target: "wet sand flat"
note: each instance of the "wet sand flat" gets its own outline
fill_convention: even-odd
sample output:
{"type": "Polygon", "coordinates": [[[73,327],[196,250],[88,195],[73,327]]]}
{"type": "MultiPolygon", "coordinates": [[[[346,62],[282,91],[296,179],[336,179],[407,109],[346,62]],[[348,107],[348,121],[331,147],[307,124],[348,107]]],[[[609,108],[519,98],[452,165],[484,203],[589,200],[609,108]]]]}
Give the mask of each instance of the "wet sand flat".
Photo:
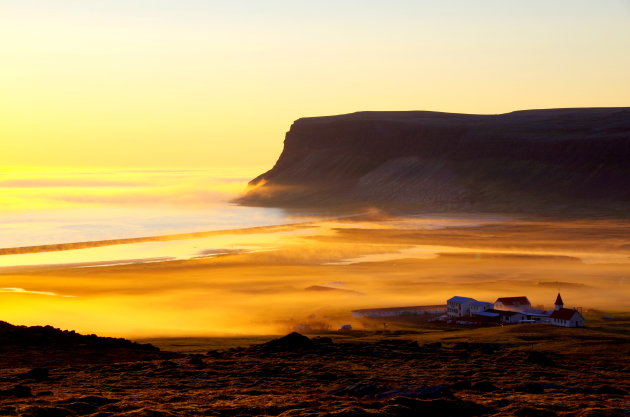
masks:
{"type": "MultiPolygon", "coordinates": [[[[134,252],[136,260],[125,265],[79,267],[75,264],[53,264],[3,268],[0,272],[1,296],[6,321],[22,324],[40,324],[43,316],[49,324],[85,332],[128,337],[258,335],[282,334],[303,324],[333,329],[347,323],[359,328],[370,325],[350,316],[353,309],[410,305],[441,304],[455,294],[493,302],[497,297],[527,295],[534,306],[551,307],[559,289],[567,306],[615,313],[630,310],[630,224],[624,221],[604,220],[581,220],[569,221],[492,218],[403,218],[373,216],[361,218],[331,220],[258,231],[221,232],[217,236],[169,242],[193,245],[195,251],[211,255],[159,262],[134,252]],[[312,291],[325,286],[330,291],[312,291]]],[[[127,248],[131,254],[134,244],[109,246],[116,249],[127,248]]],[[[62,251],[72,259],[73,250],[62,251]]]]}

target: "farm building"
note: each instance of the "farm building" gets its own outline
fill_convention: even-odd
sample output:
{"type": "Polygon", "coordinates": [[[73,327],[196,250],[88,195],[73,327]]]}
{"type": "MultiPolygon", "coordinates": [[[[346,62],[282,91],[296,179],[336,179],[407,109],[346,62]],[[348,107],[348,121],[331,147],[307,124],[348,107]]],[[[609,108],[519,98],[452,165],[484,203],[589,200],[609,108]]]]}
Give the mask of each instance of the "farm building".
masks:
{"type": "Polygon", "coordinates": [[[503,324],[517,324],[526,319],[526,315],[524,313],[504,310],[489,309],[484,311],[475,313],[471,316],[483,322],[495,322],[503,324]]]}
{"type": "Polygon", "coordinates": [[[513,311],[523,311],[531,308],[531,304],[529,300],[526,296],[520,296],[516,297],[502,297],[497,299],[494,304],[494,308],[498,310],[513,311]]]}
{"type": "Polygon", "coordinates": [[[549,311],[531,308],[523,310],[523,312],[526,316],[526,319],[534,322],[538,322],[545,323],[549,322],[549,315],[552,313],[549,311]]]}
{"type": "Polygon", "coordinates": [[[494,307],[493,303],[482,301],[475,301],[470,304],[470,312],[471,316],[477,313],[485,311],[493,308],[494,307]]]}
{"type": "Polygon", "coordinates": [[[478,300],[467,297],[455,296],[447,300],[447,315],[450,317],[470,317],[470,305],[478,300]]]}
{"type": "Polygon", "coordinates": [[[493,308],[493,303],[481,301],[467,297],[455,296],[447,300],[447,315],[452,318],[459,317],[470,317],[475,314],[493,308]]]}

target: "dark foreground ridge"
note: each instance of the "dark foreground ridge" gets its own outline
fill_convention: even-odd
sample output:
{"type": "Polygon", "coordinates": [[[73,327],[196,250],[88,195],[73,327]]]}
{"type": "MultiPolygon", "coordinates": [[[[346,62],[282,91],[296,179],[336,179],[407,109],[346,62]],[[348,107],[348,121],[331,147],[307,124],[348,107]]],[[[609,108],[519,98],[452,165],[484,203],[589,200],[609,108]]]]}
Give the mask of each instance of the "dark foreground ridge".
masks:
{"type": "Polygon", "coordinates": [[[497,212],[626,216],[630,198],[630,163],[630,108],[576,108],[520,111],[498,115],[469,115],[418,111],[400,112],[362,112],[336,116],[305,118],[295,121],[286,135],[283,152],[273,168],[250,182],[250,190],[239,200],[240,204],[288,207],[379,207],[387,209],[464,212],[497,212]]]}
{"type": "Polygon", "coordinates": [[[16,326],[0,320],[0,368],[8,367],[35,366],[42,364],[98,363],[120,361],[130,361],[154,359],[170,354],[161,353],[158,348],[149,344],[141,344],[120,338],[102,337],[94,335],[83,335],[73,331],[63,330],[49,326],[16,326]]]}
{"type": "MultiPolygon", "coordinates": [[[[45,369],[0,368],[0,415],[41,416],[200,416],[363,417],[445,416],[458,417],[490,416],[545,417],[622,417],[628,406],[628,363],[620,360],[628,350],[627,337],[595,333],[583,341],[590,346],[615,346],[616,358],[599,356],[594,349],[581,354],[534,350],[534,344],[490,343],[419,343],[413,340],[383,338],[370,341],[336,341],[328,337],[308,337],[294,333],[263,344],[163,360],[150,360],[120,363],[60,366],[51,364],[45,369]]],[[[553,341],[572,336],[576,330],[557,329],[553,341]]],[[[536,336],[538,327],[530,326],[523,335],[536,336]]],[[[541,340],[541,346],[548,346],[549,339],[541,340]]]]}

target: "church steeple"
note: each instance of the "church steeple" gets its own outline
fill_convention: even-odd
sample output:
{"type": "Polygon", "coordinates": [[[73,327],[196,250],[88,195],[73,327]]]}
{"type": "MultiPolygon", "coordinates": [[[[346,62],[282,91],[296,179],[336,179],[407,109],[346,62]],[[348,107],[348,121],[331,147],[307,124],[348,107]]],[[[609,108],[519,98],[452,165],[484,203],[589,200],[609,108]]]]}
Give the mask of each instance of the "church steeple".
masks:
{"type": "Polygon", "coordinates": [[[564,305],[563,301],[561,297],[560,293],[558,293],[555,303],[555,309],[556,311],[562,309],[564,305]]]}

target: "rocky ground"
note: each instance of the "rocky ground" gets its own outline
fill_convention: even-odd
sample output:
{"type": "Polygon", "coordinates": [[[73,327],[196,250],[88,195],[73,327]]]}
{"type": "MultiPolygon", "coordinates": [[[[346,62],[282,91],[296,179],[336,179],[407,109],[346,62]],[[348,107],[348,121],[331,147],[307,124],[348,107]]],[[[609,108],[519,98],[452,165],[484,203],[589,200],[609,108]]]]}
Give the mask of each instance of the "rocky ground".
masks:
{"type": "Polygon", "coordinates": [[[369,341],[350,338],[306,337],[296,333],[262,344],[200,354],[179,354],[157,351],[151,346],[107,340],[109,347],[86,345],[62,358],[63,347],[47,348],[51,359],[47,362],[40,356],[29,368],[28,358],[4,342],[0,375],[0,416],[58,416],[284,416],[516,416],[520,417],[585,416],[626,416],[629,409],[628,393],[630,389],[629,336],[590,331],[570,348],[562,348],[578,333],[579,329],[557,329],[542,325],[523,325],[504,330],[511,338],[496,337],[494,342],[462,341],[456,337],[443,337],[442,341],[402,336],[377,336],[369,341]],[[22,358],[12,364],[7,358],[22,358]]]}

